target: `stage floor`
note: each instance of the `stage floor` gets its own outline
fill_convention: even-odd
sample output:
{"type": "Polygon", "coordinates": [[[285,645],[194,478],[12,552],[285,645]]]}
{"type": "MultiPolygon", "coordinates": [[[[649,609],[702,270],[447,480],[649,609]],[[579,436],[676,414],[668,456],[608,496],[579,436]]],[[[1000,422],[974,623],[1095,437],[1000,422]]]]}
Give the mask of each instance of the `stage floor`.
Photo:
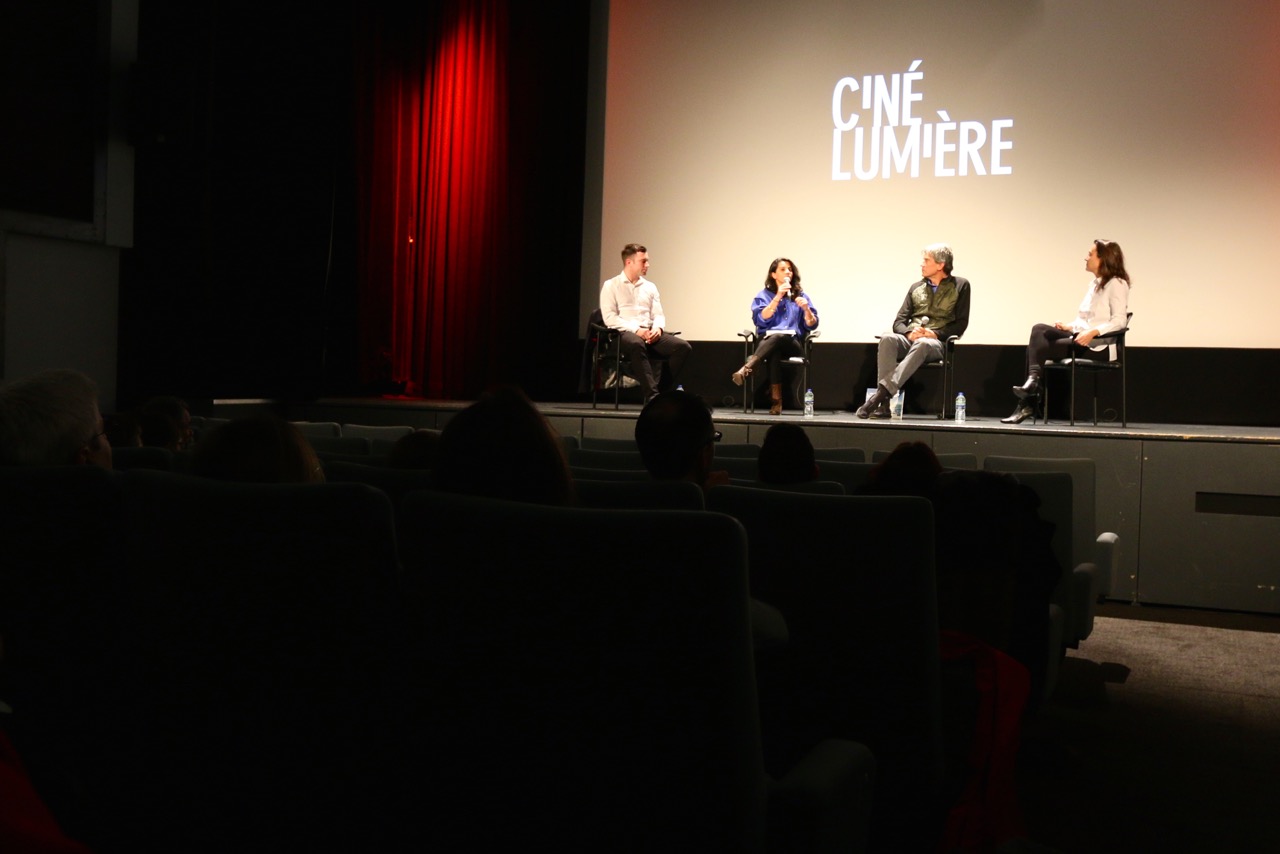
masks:
{"type": "MultiPolygon", "coordinates": [[[[1002,424],[999,416],[971,415],[963,424],[926,414],[907,414],[900,420],[864,420],[847,410],[819,410],[812,419],[804,419],[798,411],[787,410],[780,416],[771,416],[762,408],[746,413],[735,407],[715,407],[712,412],[717,425],[741,425],[754,428],[753,434],[771,424],[784,421],[799,422],[808,427],[823,428],[958,432],[977,431],[987,434],[1165,441],[1196,441],[1280,444],[1280,427],[1172,424],[1100,422],[1095,427],[1090,420],[1078,420],[1074,426],[1065,420],[1026,422],[1020,425],[1002,424]]],[[[418,427],[442,427],[451,413],[466,407],[470,402],[442,401],[401,398],[327,398],[305,405],[311,420],[333,420],[343,423],[409,424],[418,427]]],[[[635,420],[642,407],[637,404],[622,403],[616,411],[611,403],[594,408],[587,402],[535,403],[548,419],[635,420]]]]}

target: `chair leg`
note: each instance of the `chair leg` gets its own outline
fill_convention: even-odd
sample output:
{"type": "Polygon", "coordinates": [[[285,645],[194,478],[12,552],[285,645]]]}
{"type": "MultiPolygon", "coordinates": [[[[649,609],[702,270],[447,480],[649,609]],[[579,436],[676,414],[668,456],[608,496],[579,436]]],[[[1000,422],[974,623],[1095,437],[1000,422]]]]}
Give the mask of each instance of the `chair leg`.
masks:
{"type": "Polygon", "coordinates": [[[1070,399],[1069,403],[1070,425],[1075,427],[1076,371],[1076,362],[1073,357],[1071,364],[1070,381],[1070,399]]]}
{"type": "Polygon", "coordinates": [[[620,392],[623,384],[621,370],[621,342],[618,342],[618,350],[615,359],[615,372],[614,376],[615,382],[615,410],[620,409],[620,392]]]}
{"type": "Polygon", "coordinates": [[[1125,375],[1125,368],[1123,360],[1123,351],[1121,351],[1121,363],[1120,367],[1121,387],[1121,392],[1122,396],[1121,401],[1122,427],[1127,428],[1127,393],[1125,375]]]}
{"type": "Polygon", "coordinates": [[[1093,423],[1095,427],[1098,425],[1098,371],[1094,369],[1093,374],[1093,423]]]}

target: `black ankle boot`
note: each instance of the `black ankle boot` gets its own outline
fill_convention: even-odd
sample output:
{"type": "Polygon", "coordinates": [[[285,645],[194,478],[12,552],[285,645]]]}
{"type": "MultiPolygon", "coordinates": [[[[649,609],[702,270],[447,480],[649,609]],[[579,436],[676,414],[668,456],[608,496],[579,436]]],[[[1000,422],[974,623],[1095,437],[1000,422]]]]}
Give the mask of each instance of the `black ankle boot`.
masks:
{"type": "Polygon", "coordinates": [[[1040,392],[1040,370],[1032,369],[1022,385],[1012,387],[1014,394],[1020,399],[1025,399],[1038,397],[1040,392]]]}
{"type": "Polygon", "coordinates": [[[1038,400],[1028,399],[1020,402],[1011,415],[1001,419],[1001,423],[1012,424],[1019,424],[1028,418],[1035,418],[1038,400]]]}

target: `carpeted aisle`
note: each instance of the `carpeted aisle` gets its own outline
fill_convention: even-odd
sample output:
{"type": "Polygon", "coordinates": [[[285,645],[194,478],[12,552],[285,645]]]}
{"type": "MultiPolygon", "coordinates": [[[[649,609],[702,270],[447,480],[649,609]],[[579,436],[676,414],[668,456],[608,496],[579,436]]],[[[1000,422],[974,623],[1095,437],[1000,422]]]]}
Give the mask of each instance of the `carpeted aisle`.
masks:
{"type": "Polygon", "coordinates": [[[1280,634],[1100,616],[1091,637],[1066,657],[1055,698],[1025,725],[1019,782],[1030,837],[1035,843],[1060,852],[1157,851],[1169,852],[1280,852],[1280,634]]]}

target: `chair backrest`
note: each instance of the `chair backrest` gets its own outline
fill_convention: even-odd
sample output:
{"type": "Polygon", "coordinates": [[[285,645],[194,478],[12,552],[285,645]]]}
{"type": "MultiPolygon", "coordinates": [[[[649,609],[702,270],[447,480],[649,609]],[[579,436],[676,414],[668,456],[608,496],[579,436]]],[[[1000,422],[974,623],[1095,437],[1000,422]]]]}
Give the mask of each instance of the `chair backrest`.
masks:
{"type": "Polygon", "coordinates": [[[369,438],[361,436],[341,436],[315,435],[306,437],[312,448],[319,454],[329,453],[351,455],[368,455],[371,451],[371,442],[369,438]]]}
{"type": "Polygon", "coordinates": [[[645,466],[639,450],[623,451],[596,450],[588,448],[568,449],[566,455],[570,466],[622,470],[644,470],[645,466]]]}
{"type": "Polygon", "coordinates": [[[731,485],[751,488],[812,494],[833,495],[846,495],[844,487],[839,482],[817,480],[797,483],[783,484],[776,484],[753,480],[731,478],[731,485]]]}
{"type": "MultiPolygon", "coordinates": [[[[944,468],[952,469],[975,470],[979,468],[976,454],[963,452],[935,454],[937,458],[944,468]]],[[[875,450],[872,455],[872,463],[879,463],[888,457],[893,452],[886,450],[875,450]]]]}
{"type": "Polygon", "coordinates": [[[425,659],[437,663],[425,688],[420,727],[428,801],[437,807],[431,829],[443,846],[522,848],[532,839],[558,850],[611,850],[686,847],[695,850],[761,850],[763,775],[748,615],[745,532],[733,518],[704,512],[555,508],[419,492],[406,497],[399,524],[406,575],[418,584],[411,597],[425,659]],[[628,529],[661,532],[662,560],[607,537],[628,529]],[[440,550],[441,537],[472,545],[469,556],[440,550]],[[495,805],[503,812],[503,821],[492,821],[495,805]]]}
{"type": "Polygon", "coordinates": [[[317,437],[342,437],[341,425],[335,422],[290,421],[302,434],[310,439],[317,437]]]}
{"type": "Polygon", "coordinates": [[[720,458],[732,457],[741,458],[748,458],[754,460],[758,458],[761,446],[755,443],[732,443],[720,442],[715,445],[715,457],[720,458]]]}
{"type": "Polygon", "coordinates": [[[374,790],[387,797],[382,780],[369,780],[359,767],[375,755],[387,755],[383,725],[391,675],[385,663],[396,649],[388,617],[397,598],[398,570],[392,508],[386,494],[362,484],[265,485],[228,483],[149,471],[123,473],[128,526],[127,604],[120,616],[133,656],[116,674],[131,693],[126,705],[111,712],[120,728],[119,784],[136,803],[123,827],[167,850],[233,850],[247,827],[274,848],[290,847],[284,837],[301,832],[305,847],[321,846],[325,832],[354,845],[340,828],[307,823],[305,816],[341,816],[349,799],[367,806],[374,790]]]}
{"type": "Polygon", "coordinates": [[[851,447],[841,447],[837,448],[815,448],[815,457],[816,461],[850,462],[861,463],[866,461],[866,454],[864,449],[851,447]]]}
{"type": "Polygon", "coordinates": [[[342,424],[340,430],[340,435],[344,437],[361,437],[369,439],[381,439],[394,441],[413,432],[414,428],[407,425],[376,425],[342,424]]]}
{"type": "Polygon", "coordinates": [[[646,509],[701,510],[706,507],[701,487],[689,481],[653,481],[592,480],[583,478],[575,478],[574,485],[579,504],[583,507],[599,509],[646,509]]]}
{"type": "Polygon", "coordinates": [[[317,456],[322,463],[326,465],[332,462],[349,462],[366,465],[377,466],[386,466],[388,458],[386,455],[367,453],[339,453],[323,451],[318,451],[317,456]]]}
{"type": "Polygon", "coordinates": [[[758,473],[758,463],[756,457],[719,456],[717,447],[716,455],[712,461],[711,466],[712,470],[727,471],[731,478],[735,478],[756,481],[758,473]]]}
{"type": "Polygon", "coordinates": [[[852,462],[828,460],[817,460],[819,480],[834,481],[841,483],[847,494],[853,495],[861,485],[866,483],[874,464],[865,462],[852,462]]]}
{"type": "Polygon", "coordinates": [[[645,470],[627,469],[605,469],[582,466],[570,466],[570,471],[575,481],[579,479],[640,482],[652,480],[652,476],[645,470]]]}
{"type": "Polygon", "coordinates": [[[141,468],[165,471],[172,470],[174,453],[165,448],[155,447],[137,447],[127,446],[113,448],[112,455],[112,465],[115,470],[122,471],[137,468],[141,468]]]}
{"type": "Polygon", "coordinates": [[[823,737],[851,738],[867,745],[877,757],[877,811],[873,833],[888,850],[918,850],[921,838],[908,839],[931,812],[923,806],[940,783],[942,762],[938,617],[934,573],[933,506],[923,498],[816,495],[726,486],[708,490],[707,509],[737,517],[747,531],[752,596],[780,610],[791,634],[787,646],[757,661],[766,744],[788,756],[823,737]]]}
{"type": "Polygon", "coordinates": [[[1071,567],[1094,560],[1095,542],[1097,536],[1095,504],[1096,498],[1096,464],[1091,458],[1051,458],[989,455],[984,458],[983,466],[986,470],[1019,474],[1024,472],[1049,471],[1065,472],[1071,475],[1072,523],[1068,551],[1065,556],[1071,567]]]}
{"type": "Polygon", "coordinates": [[[1108,350],[1109,357],[1116,363],[1123,363],[1127,334],[1132,324],[1133,311],[1128,311],[1125,327],[1114,333],[1096,338],[1094,342],[1102,342],[1114,346],[1114,353],[1108,350]]]}
{"type": "MultiPolygon", "coordinates": [[[[1010,472],[1020,483],[1032,489],[1040,499],[1039,513],[1041,518],[1055,525],[1051,547],[1062,569],[1063,579],[1055,589],[1052,602],[1065,608],[1070,607],[1067,589],[1072,569],[1077,565],[1072,560],[1073,507],[1072,497],[1073,481],[1071,474],[1061,471],[1022,470],[1017,472],[1010,472]]],[[[987,469],[991,471],[1001,471],[998,469],[987,469]]]]}
{"type": "Polygon", "coordinates": [[[326,480],[331,483],[361,483],[379,489],[389,497],[393,506],[398,507],[404,496],[410,491],[433,488],[433,476],[431,470],[393,468],[383,465],[372,465],[342,460],[327,460],[323,463],[326,480]]]}
{"type": "Polygon", "coordinates": [[[125,521],[119,474],[93,466],[67,466],[50,468],[0,468],[0,636],[5,646],[0,678],[0,697],[15,710],[3,725],[33,779],[38,780],[41,797],[68,832],[95,825],[94,817],[113,797],[113,781],[101,776],[101,755],[120,737],[112,725],[113,709],[129,696],[115,672],[130,660],[118,630],[125,521]]]}
{"type": "Polygon", "coordinates": [[[633,438],[591,437],[583,436],[579,446],[584,449],[617,452],[638,452],[638,446],[633,438]]]}

